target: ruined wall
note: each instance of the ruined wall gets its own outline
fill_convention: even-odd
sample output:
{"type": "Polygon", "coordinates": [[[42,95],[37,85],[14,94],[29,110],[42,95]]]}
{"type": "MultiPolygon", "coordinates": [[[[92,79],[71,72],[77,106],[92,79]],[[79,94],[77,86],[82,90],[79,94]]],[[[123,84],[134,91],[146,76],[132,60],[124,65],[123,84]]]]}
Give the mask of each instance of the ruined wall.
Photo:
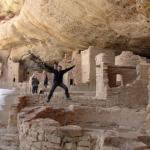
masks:
{"type": "Polygon", "coordinates": [[[126,141],[130,139],[130,135],[134,135],[134,139],[137,138],[137,134],[127,130],[129,129],[140,130],[145,120],[146,114],[145,108],[141,109],[134,109],[118,107],[119,106],[105,108],[97,106],[97,103],[95,103],[94,107],[89,104],[89,106],[74,106],[74,109],[68,109],[71,107],[59,108],[61,107],[36,106],[31,107],[32,102],[36,102],[32,98],[38,98],[34,96],[30,97],[26,96],[21,98],[14,106],[13,112],[10,118],[10,130],[12,126],[13,127],[18,126],[19,134],[20,146],[20,150],[29,150],[33,149],[40,150],[50,150],[54,149],[63,150],[97,150],[102,149],[108,146],[113,145],[117,142],[115,147],[120,148],[123,143],[124,146],[124,143],[131,144],[126,141]],[[122,141],[118,146],[118,139],[122,137],[124,135],[126,136],[120,140],[122,141]],[[126,129],[127,132],[121,132],[117,130],[126,129]],[[110,138],[110,143],[108,142],[110,138]],[[28,106],[25,108],[23,107],[28,106]]]}
{"type": "Polygon", "coordinates": [[[88,83],[90,85],[95,86],[96,82],[96,69],[95,56],[101,52],[102,50],[96,48],[92,46],[91,45],[88,49],[81,52],[81,66],[82,70],[81,68],[82,74],[82,83],[88,83]]]}
{"type": "Polygon", "coordinates": [[[81,62],[82,66],[82,71],[81,69],[82,73],[82,83],[86,83],[90,82],[90,53],[87,49],[87,52],[86,50],[82,52],[81,53],[81,58],[82,62],[81,60],[82,64],[81,62]]]}
{"type": "Polygon", "coordinates": [[[146,106],[148,103],[148,88],[147,88],[149,80],[148,79],[148,74],[149,64],[138,65],[137,68],[137,75],[138,75],[136,79],[132,82],[124,86],[116,88],[108,88],[107,95],[108,95],[107,97],[109,101],[110,105],[118,105],[116,104],[123,105],[132,107],[139,106],[146,106]]]}
{"type": "Polygon", "coordinates": [[[8,73],[7,60],[9,56],[9,52],[4,50],[2,51],[0,51],[0,62],[2,63],[1,70],[0,83],[0,87],[6,87],[6,83],[8,80],[7,79],[8,73]]]}
{"type": "Polygon", "coordinates": [[[8,83],[13,83],[14,77],[15,79],[15,83],[18,83],[19,81],[19,71],[20,67],[19,69],[19,63],[16,63],[9,59],[8,60],[8,83]]]}
{"type": "Polygon", "coordinates": [[[139,63],[146,62],[146,58],[145,57],[141,57],[137,55],[134,55],[133,52],[129,51],[123,51],[121,54],[115,57],[115,65],[122,66],[135,66],[139,64],[139,63]]]}
{"type": "Polygon", "coordinates": [[[94,141],[90,135],[84,132],[82,128],[78,126],[59,126],[61,125],[57,122],[53,120],[49,119],[37,119],[29,122],[24,122],[26,123],[20,122],[19,125],[19,132],[20,146],[20,150],[28,150],[32,149],[41,150],[50,150],[55,149],[60,150],[64,149],[67,150],[71,150],[75,149],[80,150],[89,150],[94,149],[93,142],[94,144],[94,141]]]}
{"type": "Polygon", "coordinates": [[[108,66],[108,75],[109,83],[109,87],[114,87],[118,86],[117,83],[117,76],[118,74],[122,76],[122,84],[125,85],[134,81],[137,77],[137,75],[136,68],[131,66],[126,66],[128,67],[124,66],[108,66]]]}
{"type": "Polygon", "coordinates": [[[75,52],[74,52],[72,56],[72,60],[73,62],[76,66],[72,72],[72,74],[74,81],[75,85],[82,83],[82,72],[81,68],[82,70],[81,65],[81,52],[77,52],[79,51],[75,52]]]}
{"type": "Polygon", "coordinates": [[[12,62],[14,61],[10,59],[9,58],[7,62],[8,70],[8,76],[7,74],[8,80],[7,82],[9,87],[9,85],[12,86],[10,85],[16,86],[20,83],[18,82],[22,82],[27,81],[27,70],[25,66],[24,65],[24,64],[17,62],[12,62]]]}
{"type": "Polygon", "coordinates": [[[96,63],[96,97],[100,99],[106,99],[107,97],[107,91],[109,79],[108,78],[108,65],[114,65],[115,59],[115,54],[113,52],[109,52],[107,53],[101,53],[97,55],[95,59],[96,63]]]}
{"type": "Polygon", "coordinates": [[[19,97],[17,98],[16,98],[14,102],[11,106],[9,112],[8,127],[8,129],[14,127],[16,127],[18,122],[17,116],[20,111],[25,107],[27,106],[28,102],[28,101],[27,97],[19,97]]]}
{"type": "MultiPolygon", "coordinates": [[[[121,73],[125,73],[125,78],[128,84],[120,87],[113,88],[111,87],[116,86],[116,77],[114,74],[112,77],[112,74],[109,75],[109,66],[112,66],[108,63],[106,63],[109,59],[108,54],[102,54],[102,53],[98,55],[97,55],[96,59],[97,69],[97,85],[96,94],[97,98],[102,99],[106,99],[108,103],[108,105],[112,106],[116,105],[131,106],[129,107],[142,106],[142,105],[146,106],[148,102],[148,87],[147,89],[149,79],[148,78],[148,71],[149,67],[150,67],[148,63],[143,63],[138,65],[136,69],[136,74],[134,70],[130,71],[124,69],[124,67],[121,68],[117,71],[123,72],[121,73]],[[103,59],[105,55],[107,56],[107,60],[103,59]],[[110,85],[112,85],[113,86],[109,86],[109,78],[111,81],[110,85]],[[134,77],[136,77],[135,80],[134,79],[133,81],[134,77]],[[128,81],[131,81],[129,84],[128,81]],[[136,76],[137,73],[137,78],[136,76]],[[128,77],[129,75],[129,79],[128,77]]],[[[113,69],[115,70],[111,70],[111,73],[118,70],[113,69]]]]}
{"type": "Polygon", "coordinates": [[[19,68],[19,82],[22,82],[27,81],[27,68],[23,65],[25,64],[20,63],[19,68]]]}
{"type": "Polygon", "coordinates": [[[20,143],[20,150],[27,150],[34,149],[45,150],[43,149],[49,150],[53,149],[78,150],[100,150],[95,148],[97,147],[102,148],[104,143],[100,141],[98,138],[105,140],[105,132],[102,132],[98,129],[102,127],[107,127],[130,128],[139,129],[144,122],[146,114],[145,110],[136,111],[136,109],[123,108],[117,107],[108,108],[96,107],[98,108],[90,107],[83,107],[77,106],[73,111],[65,111],[61,108],[43,107],[42,105],[41,107],[37,106],[37,107],[26,108],[21,111],[18,116],[19,137],[20,143]],[[97,128],[96,132],[92,128],[97,128]],[[67,115],[71,117],[69,119],[67,115]],[[58,121],[53,121],[56,119],[58,121]]]}

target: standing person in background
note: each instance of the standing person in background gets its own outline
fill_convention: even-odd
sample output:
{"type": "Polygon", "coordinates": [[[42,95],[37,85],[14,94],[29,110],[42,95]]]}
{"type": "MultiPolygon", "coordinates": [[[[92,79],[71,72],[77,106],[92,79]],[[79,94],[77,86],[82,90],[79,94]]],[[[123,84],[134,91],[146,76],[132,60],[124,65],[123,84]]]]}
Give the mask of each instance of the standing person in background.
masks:
{"type": "Polygon", "coordinates": [[[44,70],[43,72],[44,80],[43,78],[44,82],[43,80],[44,84],[45,89],[47,89],[48,83],[48,77],[46,72],[44,70]]]}
{"type": "Polygon", "coordinates": [[[38,89],[39,81],[36,76],[37,75],[33,74],[31,82],[32,86],[32,94],[36,94],[35,93],[37,94],[38,93],[38,89]]]}

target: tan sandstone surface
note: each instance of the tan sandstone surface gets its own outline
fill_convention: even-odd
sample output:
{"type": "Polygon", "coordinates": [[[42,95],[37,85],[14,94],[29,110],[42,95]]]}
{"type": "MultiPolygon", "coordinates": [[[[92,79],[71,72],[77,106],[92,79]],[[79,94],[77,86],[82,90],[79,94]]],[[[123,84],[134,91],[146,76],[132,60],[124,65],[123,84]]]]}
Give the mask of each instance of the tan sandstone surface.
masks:
{"type": "Polygon", "coordinates": [[[1,19],[0,28],[0,49],[3,50],[8,50],[8,49],[12,51],[11,56],[15,59],[19,59],[30,49],[38,55],[39,55],[46,60],[58,60],[62,58],[65,53],[73,50],[80,49],[82,50],[87,48],[90,44],[101,48],[110,48],[118,52],[128,49],[140,54],[150,56],[149,52],[150,34],[150,25],[149,21],[150,13],[150,4],[149,0],[85,0],[87,1],[75,0],[72,1],[68,0],[23,0],[2,0],[0,3],[0,15],[1,19]],[[25,46],[25,49],[21,48],[25,46]]]}
{"type": "Polygon", "coordinates": [[[150,50],[150,0],[0,0],[0,88],[15,88],[18,95],[13,96],[15,100],[9,109],[7,108],[6,114],[8,116],[8,123],[7,127],[1,126],[0,131],[0,150],[150,150],[150,50]],[[60,61],[60,64],[65,68],[75,63],[76,67],[64,75],[64,83],[68,86],[72,100],[65,100],[61,91],[57,89],[49,104],[46,102],[48,93],[52,83],[52,75],[48,73],[49,84],[47,90],[43,86],[43,68],[38,67],[34,61],[38,61],[38,57],[48,64],[55,61],[60,61]],[[31,77],[34,72],[40,81],[38,94],[35,95],[31,94],[31,77]],[[33,53],[28,58],[29,52],[33,53]]]}

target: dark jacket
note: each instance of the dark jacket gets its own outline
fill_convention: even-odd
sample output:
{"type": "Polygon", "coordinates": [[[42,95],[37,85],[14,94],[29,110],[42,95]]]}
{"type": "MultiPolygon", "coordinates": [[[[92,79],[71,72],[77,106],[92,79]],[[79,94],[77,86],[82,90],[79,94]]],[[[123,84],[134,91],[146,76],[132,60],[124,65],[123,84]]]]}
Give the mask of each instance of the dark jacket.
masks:
{"type": "Polygon", "coordinates": [[[32,77],[32,86],[38,86],[39,85],[39,81],[36,77],[32,77]]]}
{"type": "Polygon", "coordinates": [[[57,70],[52,67],[48,66],[49,65],[44,64],[45,69],[49,72],[52,73],[54,73],[54,77],[53,82],[56,83],[62,83],[63,81],[63,75],[67,72],[74,68],[75,66],[76,65],[73,66],[60,71],[57,70]]]}

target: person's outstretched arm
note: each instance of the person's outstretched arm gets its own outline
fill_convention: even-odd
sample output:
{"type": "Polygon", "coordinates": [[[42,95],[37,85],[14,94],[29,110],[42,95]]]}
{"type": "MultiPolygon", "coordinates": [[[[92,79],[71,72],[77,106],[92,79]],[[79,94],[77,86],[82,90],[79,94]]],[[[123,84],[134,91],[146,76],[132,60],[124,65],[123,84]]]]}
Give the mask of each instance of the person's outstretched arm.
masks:
{"type": "Polygon", "coordinates": [[[32,53],[30,53],[31,57],[32,60],[41,68],[47,71],[48,72],[53,73],[54,71],[53,67],[50,66],[45,63],[38,57],[32,53]]]}
{"type": "Polygon", "coordinates": [[[75,67],[75,65],[71,66],[73,67],[65,68],[67,69],[63,70],[63,73],[65,73],[69,71],[75,67]]]}
{"type": "Polygon", "coordinates": [[[45,63],[43,63],[43,69],[47,71],[48,72],[53,73],[55,71],[53,67],[50,66],[45,63]]]}

